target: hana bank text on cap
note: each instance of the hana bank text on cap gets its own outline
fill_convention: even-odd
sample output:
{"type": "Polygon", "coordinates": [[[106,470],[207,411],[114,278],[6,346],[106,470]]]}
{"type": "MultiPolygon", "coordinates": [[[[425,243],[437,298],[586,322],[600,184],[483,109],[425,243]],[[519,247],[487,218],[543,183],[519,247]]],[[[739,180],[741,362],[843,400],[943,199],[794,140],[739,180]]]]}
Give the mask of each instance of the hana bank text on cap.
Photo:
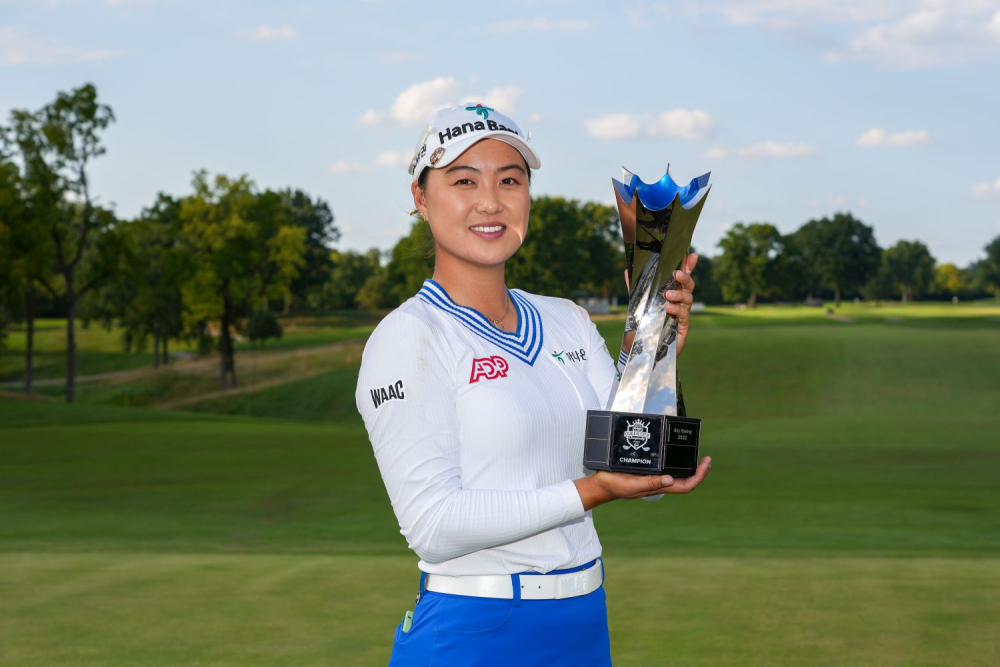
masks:
{"type": "Polygon", "coordinates": [[[421,137],[409,166],[409,172],[416,182],[424,168],[442,168],[456,159],[471,145],[484,138],[493,138],[509,144],[520,152],[531,169],[540,169],[540,159],[528,142],[530,135],[526,138],[514,121],[505,115],[481,104],[474,104],[443,109],[435,113],[421,137]]]}

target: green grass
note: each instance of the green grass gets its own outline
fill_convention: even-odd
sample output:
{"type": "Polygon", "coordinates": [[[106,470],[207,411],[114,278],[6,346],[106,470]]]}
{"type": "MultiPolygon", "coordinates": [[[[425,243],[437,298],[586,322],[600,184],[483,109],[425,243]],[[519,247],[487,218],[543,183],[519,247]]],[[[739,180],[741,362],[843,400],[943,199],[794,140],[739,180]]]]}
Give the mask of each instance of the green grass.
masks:
{"type": "MultiPolygon", "coordinates": [[[[696,494],[654,502],[615,502],[594,513],[608,563],[608,591],[615,664],[993,665],[1000,661],[1000,341],[1000,309],[984,304],[892,307],[896,315],[845,303],[846,322],[803,308],[770,308],[751,313],[732,310],[699,316],[680,368],[689,412],[704,419],[703,451],[716,459],[710,477],[696,494]]],[[[23,664],[385,664],[395,624],[412,602],[416,561],[400,536],[352,397],[357,357],[345,356],[340,366],[255,391],[200,401],[187,411],[0,401],[0,660],[23,664]]],[[[620,319],[599,323],[616,350],[620,319]]],[[[328,353],[356,354],[350,345],[328,353]]]]}
{"type": "MultiPolygon", "coordinates": [[[[75,554],[23,553],[0,555],[0,638],[0,662],[21,665],[328,665],[365,667],[387,663],[395,626],[412,603],[416,585],[413,559],[403,556],[363,556],[244,554],[75,554]]],[[[618,556],[609,561],[606,586],[615,666],[678,665],[935,665],[993,666],[1000,651],[1000,598],[995,594],[1000,565],[997,561],[968,559],[653,557],[618,556]]]]}

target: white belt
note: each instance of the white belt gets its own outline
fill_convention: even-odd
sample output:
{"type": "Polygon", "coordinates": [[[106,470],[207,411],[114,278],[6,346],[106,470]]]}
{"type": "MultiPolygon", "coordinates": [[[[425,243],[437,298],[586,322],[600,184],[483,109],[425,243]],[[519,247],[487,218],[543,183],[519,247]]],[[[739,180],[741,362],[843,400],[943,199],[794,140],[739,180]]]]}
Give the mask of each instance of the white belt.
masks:
{"type": "MultiPolygon", "coordinates": [[[[603,565],[600,558],[590,568],[581,571],[559,574],[527,574],[519,576],[521,598],[527,600],[559,599],[589,594],[601,586],[603,579],[603,565]]],[[[513,595],[512,575],[451,576],[427,573],[424,585],[425,590],[442,593],[467,596],[512,599],[513,595]]]]}

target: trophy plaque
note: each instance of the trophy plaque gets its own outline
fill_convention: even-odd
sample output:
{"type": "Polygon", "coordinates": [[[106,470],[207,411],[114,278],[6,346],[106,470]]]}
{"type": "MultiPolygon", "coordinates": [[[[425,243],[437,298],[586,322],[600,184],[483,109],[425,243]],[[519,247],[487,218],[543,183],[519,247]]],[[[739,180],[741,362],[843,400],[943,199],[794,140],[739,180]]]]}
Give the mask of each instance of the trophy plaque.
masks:
{"type": "Polygon", "coordinates": [[[613,180],[624,242],[629,299],[623,349],[631,349],[607,410],[588,410],[585,435],[584,466],[590,469],[648,475],[670,475],[678,478],[691,477],[697,468],[701,420],[687,416],[677,372],[676,319],[665,312],[665,291],[675,288],[674,272],[680,268],[689,250],[693,232],[709,190],[709,174],[702,175],[682,187],[673,181],[668,171],[658,182],[647,184],[625,169],[622,181],[613,180]]]}

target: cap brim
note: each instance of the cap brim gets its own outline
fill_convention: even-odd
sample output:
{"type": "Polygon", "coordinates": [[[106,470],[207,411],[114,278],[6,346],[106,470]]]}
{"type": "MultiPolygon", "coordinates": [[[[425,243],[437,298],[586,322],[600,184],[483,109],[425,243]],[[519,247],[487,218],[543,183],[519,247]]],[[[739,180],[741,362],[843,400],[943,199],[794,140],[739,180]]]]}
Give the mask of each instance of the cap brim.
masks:
{"type": "Polygon", "coordinates": [[[444,157],[432,168],[442,168],[457,159],[471,146],[484,139],[496,139],[510,145],[519,151],[531,169],[539,169],[541,165],[539,157],[529,144],[519,136],[508,131],[498,130],[465,138],[452,142],[447,148],[444,157]]]}

